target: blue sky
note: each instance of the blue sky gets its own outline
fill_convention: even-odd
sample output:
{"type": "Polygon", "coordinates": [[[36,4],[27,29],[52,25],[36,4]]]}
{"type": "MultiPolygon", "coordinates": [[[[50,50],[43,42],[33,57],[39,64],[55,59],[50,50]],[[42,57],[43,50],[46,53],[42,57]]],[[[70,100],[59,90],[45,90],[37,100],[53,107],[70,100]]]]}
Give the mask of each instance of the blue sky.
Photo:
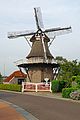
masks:
{"type": "Polygon", "coordinates": [[[62,27],[72,26],[72,33],[57,37],[56,38],[52,45],[51,44],[50,50],[54,57],[58,56],[62,56],[70,60],[77,59],[80,61],[80,19],[80,0],[0,0],[0,72],[4,75],[8,75],[15,70],[19,69],[15,66],[14,61],[21,59],[24,59],[28,54],[30,50],[30,48],[26,42],[24,38],[19,38],[11,40],[7,38],[7,33],[12,31],[16,31],[31,30],[36,29],[36,26],[34,17],[34,13],[33,8],[36,7],[41,7],[43,20],[45,28],[62,27]]]}

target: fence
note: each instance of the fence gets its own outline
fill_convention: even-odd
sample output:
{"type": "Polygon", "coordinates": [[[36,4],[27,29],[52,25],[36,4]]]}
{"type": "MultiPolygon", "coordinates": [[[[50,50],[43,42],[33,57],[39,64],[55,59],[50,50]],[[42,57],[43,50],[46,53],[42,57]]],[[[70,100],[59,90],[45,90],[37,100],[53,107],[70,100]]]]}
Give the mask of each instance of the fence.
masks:
{"type": "Polygon", "coordinates": [[[47,91],[52,92],[51,89],[51,82],[47,83],[34,83],[26,82],[22,82],[22,92],[27,91],[36,91],[34,92],[43,91],[47,91]]]}

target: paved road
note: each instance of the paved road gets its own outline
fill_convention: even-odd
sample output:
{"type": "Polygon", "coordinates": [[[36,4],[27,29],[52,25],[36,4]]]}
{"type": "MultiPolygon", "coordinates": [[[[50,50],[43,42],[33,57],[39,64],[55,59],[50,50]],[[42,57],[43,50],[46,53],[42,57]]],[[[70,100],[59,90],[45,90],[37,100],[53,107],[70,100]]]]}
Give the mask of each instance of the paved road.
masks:
{"type": "Polygon", "coordinates": [[[73,102],[69,101],[65,101],[53,98],[49,98],[45,97],[35,96],[24,94],[20,94],[14,93],[4,92],[0,91],[0,99],[2,99],[17,105],[23,108],[27,111],[34,115],[34,116],[40,120],[80,120],[80,103],[73,102]]]}

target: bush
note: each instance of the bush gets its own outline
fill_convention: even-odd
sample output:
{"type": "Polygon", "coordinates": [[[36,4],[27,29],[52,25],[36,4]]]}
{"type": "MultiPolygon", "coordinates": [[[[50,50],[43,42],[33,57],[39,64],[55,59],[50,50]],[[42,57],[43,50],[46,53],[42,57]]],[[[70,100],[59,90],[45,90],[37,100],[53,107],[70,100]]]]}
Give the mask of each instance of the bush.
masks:
{"type": "Polygon", "coordinates": [[[80,85],[77,85],[77,88],[80,89],[80,85]]]}
{"type": "Polygon", "coordinates": [[[59,83],[59,92],[62,92],[63,87],[64,89],[65,84],[64,80],[60,80],[59,83]]]}
{"type": "Polygon", "coordinates": [[[71,80],[72,78],[72,81],[74,81],[76,80],[76,76],[72,76],[71,80]]]}
{"type": "Polygon", "coordinates": [[[7,90],[20,92],[21,90],[21,85],[15,84],[0,84],[0,90],[7,90]]]}
{"type": "Polygon", "coordinates": [[[76,91],[78,89],[76,88],[70,87],[72,88],[63,88],[62,93],[62,97],[65,98],[70,98],[70,93],[76,91]]]}
{"type": "Polygon", "coordinates": [[[80,84],[80,76],[76,76],[76,79],[75,79],[79,86],[80,84]]]}
{"type": "Polygon", "coordinates": [[[72,81],[74,81],[80,85],[80,76],[78,75],[76,76],[72,76],[72,81]]]}
{"type": "Polygon", "coordinates": [[[71,83],[67,80],[60,80],[59,83],[59,92],[62,92],[63,87],[64,88],[71,87],[71,83]]]}
{"type": "Polygon", "coordinates": [[[62,89],[67,87],[71,87],[70,82],[66,80],[53,80],[52,83],[52,92],[62,92],[62,89]]]}
{"type": "Polygon", "coordinates": [[[59,81],[57,80],[53,80],[52,83],[52,87],[51,85],[52,92],[59,92],[59,81]]]}

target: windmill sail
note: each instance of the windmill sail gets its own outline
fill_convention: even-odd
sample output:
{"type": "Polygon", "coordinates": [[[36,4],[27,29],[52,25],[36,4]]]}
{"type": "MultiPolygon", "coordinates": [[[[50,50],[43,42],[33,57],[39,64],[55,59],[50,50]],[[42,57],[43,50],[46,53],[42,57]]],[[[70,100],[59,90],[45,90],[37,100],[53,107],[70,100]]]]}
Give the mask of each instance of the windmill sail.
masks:
{"type": "Polygon", "coordinates": [[[71,32],[71,30],[72,32],[71,27],[61,28],[60,27],[58,28],[47,29],[43,32],[47,34],[46,35],[50,38],[54,37],[55,36],[63,35],[71,32]]]}
{"type": "Polygon", "coordinates": [[[38,29],[43,29],[44,27],[42,19],[42,16],[40,7],[36,7],[38,8],[34,8],[35,17],[37,29],[40,30],[38,29]]]}
{"type": "Polygon", "coordinates": [[[22,37],[32,35],[36,34],[35,33],[35,31],[31,31],[25,30],[27,31],[24,31],[20,32],[22,31],[18,32],[8,32],[8,38],[12,39],[13,38],[22,37]]]}

